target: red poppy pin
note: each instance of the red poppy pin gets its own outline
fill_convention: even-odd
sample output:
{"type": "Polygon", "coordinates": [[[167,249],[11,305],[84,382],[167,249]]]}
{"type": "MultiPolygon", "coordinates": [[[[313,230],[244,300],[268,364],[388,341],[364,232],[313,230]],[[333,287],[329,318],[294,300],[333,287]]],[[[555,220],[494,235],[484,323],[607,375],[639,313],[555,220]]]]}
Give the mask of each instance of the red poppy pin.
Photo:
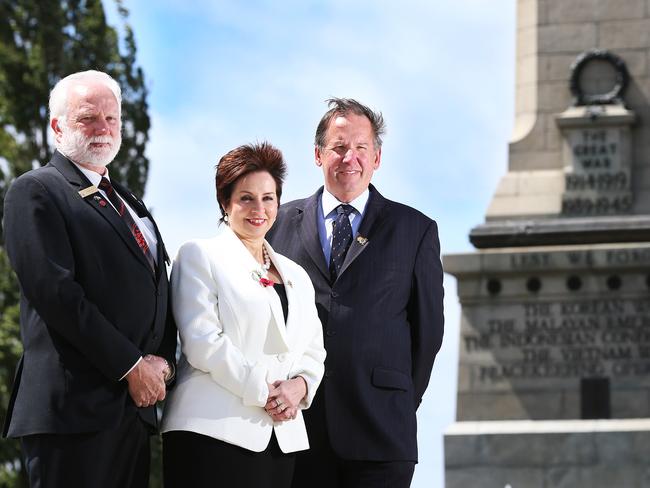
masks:
{"type": "Polygon", "coordinates": [[[273,286],[274,282],[271,280],[263,276],[263,274],[258,270],[254,270],[251,274],[254,280],[258,281],[262,286],[266,287],[273,286]]]}

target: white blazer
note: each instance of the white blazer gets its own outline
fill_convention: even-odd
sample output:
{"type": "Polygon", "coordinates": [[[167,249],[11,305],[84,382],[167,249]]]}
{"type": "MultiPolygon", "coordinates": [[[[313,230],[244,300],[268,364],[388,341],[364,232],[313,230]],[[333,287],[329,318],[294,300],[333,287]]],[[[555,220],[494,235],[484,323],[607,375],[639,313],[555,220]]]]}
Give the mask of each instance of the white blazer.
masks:
{"type": "Polygon", "coordinates": [[[264,287],[259,281],[260,265],[229,227],[223,225],[215,238],[189,241],[182,246],[173,265],[171,277],[171,295],[173,311],[181,341],[181,357],[178,364],[177,381],[166,402],[161,432],[180,430],[196,432],[257,452],[266,449],[274,430],[280,449],[286,453],[309,448],[304,422],[300,409],[295,420],[274,423],[264,409],[268,396],[268,383],[301,375],[307,382],[307,395],[300,408],[308,408],[324,373],[325,350],[323,345],[322,328],[315,305],[313,285],[303,268],[287,258],[273,252],[269,244],[265,242],[270,258],[284,281],[288,302],[288,320],[285,324],[280,298],[272,287],[264,287]]]}

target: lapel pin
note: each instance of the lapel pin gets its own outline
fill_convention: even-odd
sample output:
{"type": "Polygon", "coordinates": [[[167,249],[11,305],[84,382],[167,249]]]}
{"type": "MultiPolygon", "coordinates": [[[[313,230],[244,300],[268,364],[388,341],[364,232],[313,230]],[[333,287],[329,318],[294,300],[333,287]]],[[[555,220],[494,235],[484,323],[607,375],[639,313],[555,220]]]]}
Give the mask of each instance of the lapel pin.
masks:
{"type": "Polygon", "coordinates": [[[101,207],[105,207],[107,204],[105,200],[101,200],[100,198],[99,203],[99,204],[101,207]]]}
{"type": "Polygon", "coordinates": [[[359,244],[363,246],[364,245],[368,242],[368,240],[367,238],[362,236],[358,236],[356,239],[359,244]]]}
{"type": "Polygon", "coordinates": [[[83,198],[85,198],[89,196],[98,192],[99,191],[97,187],[94,185],[92,185],[79,191],[78,192],[79,195],[83,198]]]}

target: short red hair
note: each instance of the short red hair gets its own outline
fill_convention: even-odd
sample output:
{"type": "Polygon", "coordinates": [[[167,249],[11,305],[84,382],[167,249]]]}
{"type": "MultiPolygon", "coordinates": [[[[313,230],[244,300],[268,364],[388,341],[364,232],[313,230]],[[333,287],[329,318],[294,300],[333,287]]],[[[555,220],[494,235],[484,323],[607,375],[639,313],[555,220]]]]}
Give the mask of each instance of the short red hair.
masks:
{"type": "Polygon", "coordinates": [[[282,191],[282,187],[286,173],[286,165],[281,151],[266,141],[261,143],[242,145],[226,153],[220,160],[216,168],[215,182],[217,199],[222,215],[225,215],[225,209],[229,204],[235,184],[241,178],[251,173],[261,171],[269,173],[276,182],[276,193],[279,204],[282,191]]]}

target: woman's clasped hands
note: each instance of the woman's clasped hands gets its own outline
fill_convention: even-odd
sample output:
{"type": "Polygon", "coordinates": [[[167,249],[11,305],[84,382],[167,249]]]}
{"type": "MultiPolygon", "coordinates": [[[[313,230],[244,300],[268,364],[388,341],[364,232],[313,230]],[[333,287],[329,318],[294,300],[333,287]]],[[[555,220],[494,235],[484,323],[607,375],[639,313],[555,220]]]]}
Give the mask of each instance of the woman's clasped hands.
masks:
{"type": "Polygon", "coordinates": [[[269,395],[265,406],[265,410],[271,417],[276,422],[291,420],[296,418],[300,403],[307,393],[307,388],[306,381],[300,376],[287,380],[278,380],[269,385],[269,395]]]}

